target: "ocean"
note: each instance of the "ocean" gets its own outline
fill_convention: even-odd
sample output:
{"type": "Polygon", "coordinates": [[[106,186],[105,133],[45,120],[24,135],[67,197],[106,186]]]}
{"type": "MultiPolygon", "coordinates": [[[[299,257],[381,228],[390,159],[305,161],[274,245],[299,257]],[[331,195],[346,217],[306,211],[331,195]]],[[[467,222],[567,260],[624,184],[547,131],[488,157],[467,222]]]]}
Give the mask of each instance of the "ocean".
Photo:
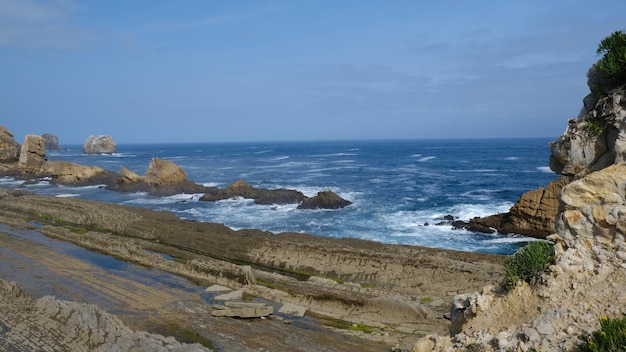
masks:
{"type": "Polygon", "coordinates": [[[240,179],[255,187],[296,189],[308,196],[330,189],[353,204],[341,210],[298,210],[295,205],[255,205],[252,200],[232,199],[213,203],[198,201],[200,195],[181,194],[167,197],[155,197],[142,193],[122,193],[106,190],[98,186],[76,187],[51,185],[46,179],[25,186],[11,178],[0,178],[0,187],[24,187],[32,192],[60,197],[75,197],[168,211],[184,219],[222,223],[234,229],[253,228],[275,232],[298,232],[338,238],[356,238],[386,243],[414,245],[468,251],[510,254],[532,239],[517,235],[510,236],[481,234],[452,229],[450,225],[437,225],[447,214],[463,220],[507,211],[524,192],[544,186],[559,176],[549,170],[549,142],[555,139],[534,138],[530,139],[465,139],[291,142],[154,144],[119,144],[114,155],[84,155],[80,145],[63,146],[68,150],[47,152],[48,159],[69,161],[87,165],[95,165],[117,173],[123,166],[143,176],[152,157],[173,161],[185,171],[189,180],[201,184],[223,188],[240,179]]]}

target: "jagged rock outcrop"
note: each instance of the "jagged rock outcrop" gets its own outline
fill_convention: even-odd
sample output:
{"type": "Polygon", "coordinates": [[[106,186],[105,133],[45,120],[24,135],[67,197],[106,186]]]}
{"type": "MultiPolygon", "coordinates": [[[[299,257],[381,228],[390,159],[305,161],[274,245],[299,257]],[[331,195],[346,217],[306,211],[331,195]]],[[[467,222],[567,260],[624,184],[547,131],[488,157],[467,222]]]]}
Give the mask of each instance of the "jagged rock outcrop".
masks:
{"type": "Polygon", "coordinates": [[[41,135],[42,139],[43,137],[45,141],[45,149],[49,151],[54,150],[60,150],[62,149],[59,145],[58,137],[47,133],[41,135]]]}
{"type": "Polygon", "coordinates": [[[94,305],[58,300],[51,296],[46,296],[33,301],[23,289],[13,282],[0,280],[0,343],[0,351],[43,351],[47,352],[74,351],[174,351],[198,352],[209,350],[198,344],[190,345],[182,344],[174,338],[132,330],[116,317],[94,305]]]}
{"type": "Polygon", "coordinates": [[[270,190],[253,187],[241,179],[221,190],[215,189],[203,195],[199,200],[206,201],[216,201],[238,197],[254,200],[256,204],[263,204],[267,205],[278,204],[292,204],[302,202],[305,198],[304,194],[296,190],[284,189],[278,189],[270,190]]]}
{"type": "Polygon", "coordinates": [[[111,154],[116,152],[117,145],[111,136],[107,135],[101,135],[97,137],[90,135],[85,142],[83,146],[83,152],[86,154],[111,154]]]}
{"type": "Polygon", "coordinates": [[[17,162],[19,155],[20,146],[15,140],[13,134],[4,127],[0,125],[0,162],[4,163],[9,162],[17,162]]]}
{"type": "Polygon", "coordinates": [[[18,169],[23,173],[28,173],[35,174],[40,172],[42,167],[46,160],[45,153],[45,141],[41,136],[30,134],[25,136],[23,144],[21,145],[18,163],[18,169]]]}
{"type": "Polygon", "coordinates": [[[583,101],[583,107],[576,119],[570,120],[564,134],[551,144],[550,168],[558,174],[575,176],[579,178],[593,171],[599,170],[615,163],[626,161],[626,91],[624,86],[619,87],[604,91],[603,77],[593,66],[588,73],[588,85],[592,93],[585,97],[583,101]]]}
{"type": "Polygon", "coordinates": [[[544,187],[524,193],[520,198],[513,206],[508,213],[498,214],[482,218],[474,218],[466,223],[455,223],[456,226],[479,232],[492,233],[496,231],[502,234],[519,234],[539,238],[545,238],[549,235],[555,232],[555,219],[558,212],[559,204],[557,197],[562,187],[569,183],[572,178],[565,176],[551,182],[544,188],[544,187]]]}
{"type": "Polygon", "coordinates": [[[331,190],[324,191],[318,192],[316,196],[306,199],[296,208],[301,209],[341,209],[353,203],[342,198],[335,193],[331,190]]]}
{"type": "Polygon", "coordinates": [[[622,86],[609,89],[604,78],[594,65],[587,73],[589,87],[592,92],[583,99],[583,106],[577,118],[569,121],[567,128],[563,135],[550,144],[550,169],[556,173],[564,176],[543,188],[525,193],[507,213],[473,219],[459,227],[479,232],[492,232],[521,234],[540,238],[544,238],[555,231],[554,221],[557,211],[555,197],[563,186],[594,171],[600,170],[619,162],[626,161],[626,87],[622,86]]]}
{"type": "Polygon", "coordinates": [[[132,171],[125,168],[121,169],[120,174],[116,177],[115,182],[107,183],[107,189],[125,192],[147,192],[151,195],[156,196],[168,196],[176,194],[202,194],[214,190],[215,188],[200,185],[186,179],[186,173],[177,165],[173,162],[156,158],[153,158],[149,164],[148,169],[145,176],[141,176],[132,171]]]}

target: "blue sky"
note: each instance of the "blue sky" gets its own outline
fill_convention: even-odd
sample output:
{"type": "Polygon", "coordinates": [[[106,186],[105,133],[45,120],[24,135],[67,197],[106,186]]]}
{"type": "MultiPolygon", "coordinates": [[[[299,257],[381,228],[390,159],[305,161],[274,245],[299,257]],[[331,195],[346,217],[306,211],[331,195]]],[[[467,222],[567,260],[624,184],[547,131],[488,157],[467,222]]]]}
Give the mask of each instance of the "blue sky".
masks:
{"type": "Polygon", "coordinates": [[[0,123],[13,132],[20,144],[26,134],[57,134],[62,144],[82,144],[89,135],[109,134],[119,143],[264,141],[344,139],[396,139],[494,137],[557,137],[565,130],[568,119],[576,117],[588,92],[585,73],[595,60],[598,42],[614,31],[626,29],[626,0],[432,1],[306,1],[210,1],[0,0],[0,123]]]}

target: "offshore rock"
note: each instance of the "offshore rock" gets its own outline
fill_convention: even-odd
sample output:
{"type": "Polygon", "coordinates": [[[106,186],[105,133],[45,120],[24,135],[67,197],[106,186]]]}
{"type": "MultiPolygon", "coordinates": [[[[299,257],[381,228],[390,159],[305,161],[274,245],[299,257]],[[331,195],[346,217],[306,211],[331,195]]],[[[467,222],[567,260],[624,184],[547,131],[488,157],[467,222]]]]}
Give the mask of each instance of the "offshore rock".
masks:
{"type": "Polygon", "coordinates": [[[14,139],[14,135],[4,127],[0,125],[0,162],[14,162],[18,161],[20,146],[14,139]]]}
{"type": "Polygon", "coordinates": [[[35,174],[40,172],[43,165],[46,160],[45,157],[45,141],[41,136],[30,134],[25,136],[24,141],[20,149],[20,153],[18,163],[18,169],[23,173],[28,173],[35,174]]]}
{"type": "Polygon", "coordinates": [[[309,198],[305,199],[296,209],[341,209],[353,203],[342,198],[336,194],[331,190],[324,191],[318,192],[316,196],[309,198]]]}
{"type": "Polygon", "coordinates": [[[273,204],[292,204],[302,202],[305,198],[304,194],[296,190],[284,189],[277,189],[271,190],[260,188],[255,188],[242,180],[238,180],[222,190],[218,190],[216,189],[203,195],[199,200],[206,201],[216,201],[240,197],[247,199],[253,199],[256,204],[272,205],[273,204]]]}
{"type": "Polygon", "coordinates": [[[153,196],[170,196],[176,194],[203,194],[214,189],[214,188],[203,186],[187,180],[185,171],[174,163],[169,161],[153,158],[150,163],[145,176],[141,176],[130,170],[123,167],[114,182],[106,182],[107,189],[124,192],[147,192],[153,196]]]}
{"type": "Polygon", "coordinates": [[[593,66],[588,73],[588,84],[592,93],[583,99],[583,106],[577,118],[570,120],[565,133],[551,144],[550,168],[558,174],[574,176],[579,178],[589,173],[626,160],[626,92],[624,86],[612,89],[605,92],[601,90],[601,75],[593,66]]]}
{"type": "Polygon", "coordinates": [[[83,152],[86,154],[110,154],[115,153],[116,149],[116,143],[111,136],[107,135],[101,135],[97,137],[90,135],[85,142],[83,146],[83,152]]]}
{"type": "Polygon", "coordinates": [[[61,150],[60,145],[59,147],[58,137],[47,133],[44,134],[40,136],[45,140],[45,149],[49,151],[52,150],[61,150]]]}
{"type": "Polygon", "coordinates": [[[186,181],[186,173],[177,165],[173,162],[156,158],[152,158],[150,162],[146,173],[145,180],[149,185],[163,185],[177,183],[181,183],[186,181]]]}
{"type": "Polygon", "coordinates": [[[572,180],[572,177],[562,177],[549,183],[545,188],[543,187],[524,193],[520,198],[513,206],[508,213],[498,214],[482,218],[474,218],[459,227],[478,232],[491,233],[496,231],[502,234],[519,234],[544,239],[549,235],[555,232],[555,219],[558,213],[559,206],[558,195],[562,188],[572,180]]]}
{"type": "Polygon", "coordinates": [[[53,183],[69,185],[83,185],[106,184],[110,183],[116,176],[115,174],[95,166],[90,166],[64,161],[47,161],[42,166],[39,172],[41,174],[52,178],[51,182],[53,183]]]}

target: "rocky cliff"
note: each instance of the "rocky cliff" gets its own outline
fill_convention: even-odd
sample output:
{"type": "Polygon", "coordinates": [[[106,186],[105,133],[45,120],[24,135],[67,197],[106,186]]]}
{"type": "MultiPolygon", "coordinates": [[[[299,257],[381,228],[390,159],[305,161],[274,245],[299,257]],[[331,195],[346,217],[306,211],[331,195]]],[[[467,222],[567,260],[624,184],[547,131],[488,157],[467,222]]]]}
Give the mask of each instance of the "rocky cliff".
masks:
{"type": "Polygon", "coordinates": [[[514,233],[541,238],[545,238],[555,231],[555,221],[558,211],[558,204],[556,197],[563,186],[594,171],[600,170],[616,163],[626,161],[626,86],[621,86],[610,88],[606,81],[593,65],[587,74],[587,83],[591,92],[583,100],[583,106],[577,118],[569,120],[567,127],[563,135],[550,144],[550,169],[563,177],[544,187],[524,193],[508,213],[494,215],[489,217],[472,219],[465,227],[475,231],[488,232],[497,231],[504,234],[514,233]]]}
{"type": "Polygon", "coordinates": [[[487,346],[486,350],[517,350],[526,351],[532,348],[542,351],[574,351],[581,334],[589,335],[599,328],[601,317],[620,318],[626,313],[626,213],[626,163],[619,163],[589,174],[564,186],[559,198],[560,203],[559,214],[556,220],[556,233],[548,237],[555,243],[556,262],[550,268],[551,272],[542,278],[542,284],[531,287],[524,283],[503,297],[490,287],[478,293],[462,296],[457,303],[470,309],[473,317],[453,339],[431,336],[422,340],[419,346],[428,346],[432,350],[462,349],[471,345],[487,346]]]}
{"type": "Polygon", "coordinates": [[[592,93],[584,98],[582,110],[577,118],[570,120],[564,134],[551,144],[550,168],[563,177],[547,188],[525,194],[511,210],[530,209],[535,216],[526,220],[526,224],[531,224],[539,218],[549,221],[554,233],[547,237],[555,246],[555,263],[536,285],[521,284],[505,295],[500,294],[498,288],[487,287],[479,292],[456,296],[452,303],[453,337],[427,336],[415,345],[413,352],[462,350],[477,347],[484,351],[501,350],[528,351],[532,349],[543,351],[576,351],[582,335],[588,336],[599,329],[601,319],[622,318],[626,312],[626,202],[626,85],[609,85],[593,65],[587,74],[589,87],[592,93]],[[552,195],[544,202],[549,188],[552,195]],[[558,202],[553,201],[554,194],[558,202]]]}

